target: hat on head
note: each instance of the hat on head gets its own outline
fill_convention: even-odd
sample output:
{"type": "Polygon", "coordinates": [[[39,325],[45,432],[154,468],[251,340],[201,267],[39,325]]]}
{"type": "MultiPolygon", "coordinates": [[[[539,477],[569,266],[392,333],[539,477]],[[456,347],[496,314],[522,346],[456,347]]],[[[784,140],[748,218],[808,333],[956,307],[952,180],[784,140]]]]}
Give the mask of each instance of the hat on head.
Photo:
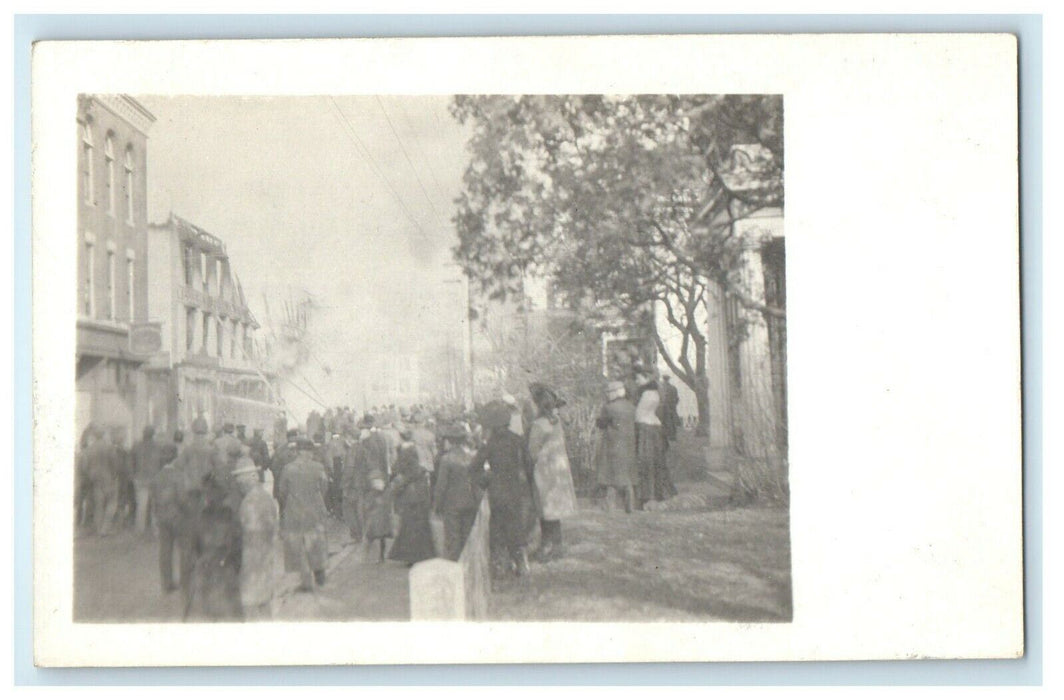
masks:
{"type": "Polygon", "coordinates": [[[502,401],[493,401],[478,410],[478,419],[481,425],[487,428],[497,428],[509,426],[512,410],[510,406],[502,401]]]}
{"type": "Polygon", "coordinates": [[[366,414],[359,422],[357,426],[361,429],[368,429],[374,427],[375,423],[374,416],[366,414]]]}
{"type": "Polygon", "coordinates": [[[193,420],[191,428],[193,433],[202,435],[207,434],[209,430],[209,426],[206,420],[201,416],[193,420]]]}
{"type": "Polygon", "coordinates": [[[295,440],[296,448],[299,450],[315,450],[315,443],[311,440],[305,437],[300,437],[295,440]]]}
{"type": "Polygon", "coordinates": [[[564,400],[560,398],[556,392],[545,384],[536,382],[529,385],[529,391],[535,404],[541,408],[547,409],[552,408],[560,408],[567,404],[564,400]]]}

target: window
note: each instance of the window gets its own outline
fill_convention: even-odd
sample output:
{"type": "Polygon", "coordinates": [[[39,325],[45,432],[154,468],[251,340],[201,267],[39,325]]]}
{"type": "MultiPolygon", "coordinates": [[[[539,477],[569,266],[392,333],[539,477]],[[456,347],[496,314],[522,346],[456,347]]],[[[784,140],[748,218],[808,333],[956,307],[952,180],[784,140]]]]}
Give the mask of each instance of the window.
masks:
{"type": "Polygon", "coordinates": [[[107,254],[107,313],[106,318],[109,320],[115,320],[115,254],[113,250],[109,250],[107,254]]]}
{"type": "Polygon", "coordinates": [[[221,258],[216,258],[214,268],[215,278],[215,293],[220,297],[222,294],[222,284],[223,278],[222,274],[223,268],[223,263],[221,258]]]}
{"type": "Polygon", "coordinates": [[[115,211],[115,179],[114,150],[113,137],[109,134],[106,139],[105,144],[105,153],[107,198],[108,206],[107,210],[109,214],[114,215],[115,211]]]}
{"type": "Polygon", "coordinates": [[[202,289],[204,292],[208,292],[208,282],[207,253],[201,252],[199,257],[200,257],[199,263],[202,289]]]}
{"type": "Polygon", "coordinates": [[[81,191],[85,199],[85,203],[91,206],[96,203],[93,190],[93,122],[86,121],[81,128],[81,149],[84,159],[84,166],[82,170],[82,175],[84,179],[81,184],[81,191]]]}
{"type": "Polygon", "coordinates": [[[197,326],[196,311],[196,307],[186,307],[186,350],[193,353],[195,342],[195,334],[197,326]]]}
{"type": "Polygon", "coordinates": [[[135,256],[132,250],[127,250],[127,258],[126,262],[127,270],[126,280],[127,288],[127,299],[128,319],[131,324],[135,319],[135,256]]]}
{"type": "Polygon", "coordinates": [[[237,342],[238,324],[236,320],[232,320],[231,324],[229,340],[229,357],[235,359],[237,358],[237,342]]]}
{"type": "Polygon", "coordinates": [[[192,286],[193,282],[193,268],[194,248],[189,244],[185,244],[183,248],[184,253],[183,258],[185,285],[188,286],[192,286]]]}
{"type": "Polygon", "coordinates": [[[210,346],[209,340],[210,336],[211,320],[211,315],[208,313],[203,313],[202,326],[202,337],[203,341],[201,346],[205,354],[209,354],[210,346]]]}
{"type": "Polygon", "coordinates": [[[218,317],[216,325],[216,355],[220,358],[224,357],[223,351],[225,320],[218,317]]]}
{"type": "Polygon", "coordinates": [[[126,217],[127,223],[134,224],[134,201],[133,197],[134,177],[134,165],[132,147],[127,147],[125,154],[125,161],[124,165],[125,171],[125,185],[126,217]]]}
{"type": "Polygon", "coordinates": [[[86,241],[86,284],[84,310],[85,315],[90,318],[95,318],[95,246],[92,240],[86,241]]]}

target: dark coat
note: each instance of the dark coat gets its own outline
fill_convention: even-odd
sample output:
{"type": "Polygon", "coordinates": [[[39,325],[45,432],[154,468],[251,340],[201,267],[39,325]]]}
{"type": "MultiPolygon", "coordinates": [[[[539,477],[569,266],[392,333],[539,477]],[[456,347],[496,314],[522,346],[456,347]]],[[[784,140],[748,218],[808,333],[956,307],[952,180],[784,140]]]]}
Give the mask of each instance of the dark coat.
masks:
{"type": "Polygon", "coordinates": [[[661,418],[666,436],[670,441],[675,441],[680,423],[680,418],[678,412],[679,397],[677,388],[670,382],[661,382],[660,387],[662,404],[661,409],[661,418]]]}
{"type": "Polygon", "coordinates": [[[324,466],[301,455],[284,467],[279,489],[282,510],[281,531],[288,533],[306,532],[325,527],[327,516],[325,501],[328,479],[324,466]]]}
{"type": "Polygon", "coordinates": [[[487,485],[491,516],[489,528],[491,548],[495,557],[504,556],[507,551],[512,554],[527,544],[530,532],[536,521],[536,509],[534,504],[532,466],[527,450],[525,438],[505,429],[494,429],[484,446],[477,452],[470,467],[471,475],[477,483],[487,485]]]}
{"type": "Polygon", "coordinates": [[[638,475],[635,432],[635,406],[625,398],[621,397],[610,401],[603,406],[596,423],[602,434],[596,455],[595,467],[598,485],[620,487],[632,486],[638,475]]]}
{"type": "Polygon", "coordinates": [[[472,477],[471,465],[474,453],[461,448],[453,448],[444,453],[439,460],[439,468],[435,488],[434,508],[437,513],[453,513],[476,509],[478,502],[478,490],[472,477]]]}
{"type": "Polygon", "coordinates": [[[240,527],[235,513],[228,508],[212,506],[200,512],[192,548],[196,560],[187,594],[185,614],[186,619],[209,621],[238,620],[242,617],[239,575],[241,555],[240,527]]]}
{"type": "Polygon", "coordinates": [[[270,458],[268,445],[264,439],[260,437],[253,437],[249,443],[249,455],[257,467],[264,469],[270,465],[270,458]]]}
{"type": "Polygon", "coordinates": [[[147,485],[152,482],[162,465],[162,446],[152,440],[141,440],[132,448],[132,463],[133,478],[136,483],[147,485]]]}
{"type": "Polygon", "coordinates": [[[436,553],[429,520],[431,501],[428,472],[420,466],[416,447],[411,443],[405,443],[398,448],[395,466],[395,475],[392,486],[395,490],[395,505],[400,517],[400,527],[394,543],[388,555],[390,559],[413,563],[435,557],[436,553]]]}
{"type": "Polygon", "coordinates": [[[476,453],[470,467],[470,472],[479,483],[486,483],[490,501],[493,511],[498,505],[507,504],[511,505],[532,500],[532,468],[524,437],[505,429],[495,429],[484,446],[476,453]]]}

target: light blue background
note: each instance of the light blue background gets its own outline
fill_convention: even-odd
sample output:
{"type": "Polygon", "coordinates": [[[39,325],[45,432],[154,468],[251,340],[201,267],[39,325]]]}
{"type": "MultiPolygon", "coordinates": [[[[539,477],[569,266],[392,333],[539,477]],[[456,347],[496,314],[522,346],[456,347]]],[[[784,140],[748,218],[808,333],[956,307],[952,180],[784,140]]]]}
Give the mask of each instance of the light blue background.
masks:
{"type": "Polygon", "coordinates": [[[18,15],[14,22],[15,79],[14,136],[15,401],[14,490],[15,542],[14,683],[35,685],[248,684],[285,685],[397,684],[714,684],[718,685],[1041,684],[1042,676],[1042,20],[1040,15],[784,15],[544,16],[164,15],[18,15]],[[559,665],[168,669],[35,669],[32,662],[32,541],[30,183],[30,49],[34,40],[117,39],[306,38],[318,37],[756,33],[897,32],[1008,32],[1019,36],[1020,66],[1021,236],[1023,328],[1026,614],[1026,658],[1006,661],[907,661],[885,662],[559,665]]]}

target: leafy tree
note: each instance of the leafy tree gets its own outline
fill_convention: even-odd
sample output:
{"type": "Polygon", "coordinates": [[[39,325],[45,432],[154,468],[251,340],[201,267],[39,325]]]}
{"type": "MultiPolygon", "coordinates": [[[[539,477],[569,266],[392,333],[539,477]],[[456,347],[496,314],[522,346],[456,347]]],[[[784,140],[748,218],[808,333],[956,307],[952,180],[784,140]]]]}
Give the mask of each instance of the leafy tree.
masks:
{"type": "Polygon", "coordinates": [[[572,307],[601,320],[646,324],[665,362],[696,395],[702,430],[708,427],[708,392],[702,312],[707,285],[713,283],[747,307],[779,318],[784,314],[745,293],[738,270],[743,247],[732,235],[732,221],[753,209],[782,202],[782,101],[776,96],[587,96],[455,97],[451,113],[463,124],[471,123],[470,158],[455,218],[460,240],[453,253],[468,274],[495,299],[519,292],[526,274],[549,276],[572,307]],[[655,309],[680,336],[680,351],[672,354],[647,316],[655,309]],[[758,149],[735,150],[737,144],[758,144],[758,149]]]}

